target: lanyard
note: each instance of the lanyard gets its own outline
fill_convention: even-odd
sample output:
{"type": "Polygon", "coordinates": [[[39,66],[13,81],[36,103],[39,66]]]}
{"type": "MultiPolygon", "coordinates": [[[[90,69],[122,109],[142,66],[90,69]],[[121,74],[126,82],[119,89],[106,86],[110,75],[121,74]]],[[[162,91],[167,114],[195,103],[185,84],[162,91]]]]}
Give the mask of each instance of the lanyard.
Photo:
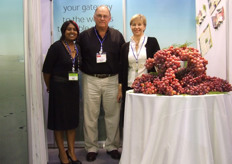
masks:
{"type": "Polygon", "coordinates": [[[101,40],[97,32],[96,27],[94,27],[94,30],[97,37],[101,45],[99,53],[101,54],[103,51],[103,43],[107,35],[107,32],[105,35],[102,41],[101,40]]]}
{"type": "Polygon", "coordinates": [[[71,55],[71,50],[67,42],[65,40],[64,42],[67,47],[69,51],[69,53],[71,57],[73,66],[72,67],[72,72],[75,72],[75,61],[78,55],[78,50],[75,43],[74,46],[75,44],[75,49],[77,53],[75,57],[73,59],[71,55]]]}
{"type": "Polygon", "coordinates": [[[133,55],[136,60],[136,63],[138,63],[138,58],[142,48],[145,40],[145,35],[142,43],[142,44],[138,53],[137,52],[137,56],[136,56],[132,47],[132,44],[131,47],[133,55]]]}

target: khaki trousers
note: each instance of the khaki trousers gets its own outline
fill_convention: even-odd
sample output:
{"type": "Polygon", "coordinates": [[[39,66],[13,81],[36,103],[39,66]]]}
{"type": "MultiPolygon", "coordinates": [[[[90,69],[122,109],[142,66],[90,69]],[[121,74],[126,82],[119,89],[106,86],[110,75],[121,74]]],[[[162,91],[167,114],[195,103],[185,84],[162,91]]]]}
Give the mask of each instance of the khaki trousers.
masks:
{"type": "Polygon", "coordinates": [[[119,133],[120,106],[120,103],[117,102],[118,86],[118,75],[113,76],[105,78],[100,78],[92,76],[82,73],[83,98],[84,122],[84,132],[85,148],[87,152],[98,152],[98,119],[100,112],[100,106],[102,101],[105,116],[104,116],[106,128],[106,133],[107,137],[105,143],[105,149],[108,151],[118,149],[120,140],[119,133]]]}

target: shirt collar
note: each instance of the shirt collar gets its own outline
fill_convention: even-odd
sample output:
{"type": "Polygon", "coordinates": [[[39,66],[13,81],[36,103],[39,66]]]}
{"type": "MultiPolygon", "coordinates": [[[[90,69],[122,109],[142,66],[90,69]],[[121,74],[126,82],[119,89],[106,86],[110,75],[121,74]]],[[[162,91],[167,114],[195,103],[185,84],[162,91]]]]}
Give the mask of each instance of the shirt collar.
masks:
{"type": "MultiPolygon", "coordinates": [[[[99,34],[97,29],[95,25],[94,29],[95,27],[97,34],[100,38],[102,41],[103,39],[99,34]]],[[[108,27],[105,35],[108,33],[109,29],[109,27],[108,27]]]]}
{"type": "MultiPolygon", "coordinates": [[[[140,39],[139,45],[142,41],[144,40],[142,39],[146,36],[144,35],[142,35],[140,39]]],[[[132,37],[131,35],[130,42],[135,43],[134,38],[133,40],[133,36],[132,37]]]]}

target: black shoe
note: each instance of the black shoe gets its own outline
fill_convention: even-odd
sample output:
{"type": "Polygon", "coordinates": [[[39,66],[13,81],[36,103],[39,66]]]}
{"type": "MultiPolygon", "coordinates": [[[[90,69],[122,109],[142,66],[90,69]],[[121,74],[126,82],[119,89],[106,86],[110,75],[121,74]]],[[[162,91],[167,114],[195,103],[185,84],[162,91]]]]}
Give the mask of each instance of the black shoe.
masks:
{"type": "Polygon", "coordinates": [[[60,155],[58,155],[58,157],[60,161],[61,164],[71,164],[69,163],[63,163],[60,157],[60,155]]]}
{"type": "Polygon", "coordinates": [[[107,151],[107,155],[108,153],[111,157],[113,159],[119,160],[121,156],[121,154],[117,151],[119,150],[113,150],[111,151],[107,151]]]}
{"type": "Polygon", "coordinates": [[[88,152],[86,158],[86,160],[90,162],[96,160],[97,154],[96,152],[88,152]]]}
{"type": "Polygon", "coordinates": [[[66,150],[67,157],[68,157],[71,162],[71,164],[82,164],[82,162],[78,160],[74,161],[73,160],[69,154],[68,150],[66,150]]]}

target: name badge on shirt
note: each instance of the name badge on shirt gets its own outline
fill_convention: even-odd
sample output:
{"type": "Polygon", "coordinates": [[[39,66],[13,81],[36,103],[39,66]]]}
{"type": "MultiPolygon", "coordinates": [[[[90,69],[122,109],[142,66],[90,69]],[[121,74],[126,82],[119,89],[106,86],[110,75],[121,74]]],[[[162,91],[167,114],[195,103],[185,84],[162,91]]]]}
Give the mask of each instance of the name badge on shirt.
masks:
{"type": "Polygon", "coordinates": [[[97,63],[105,63],[107,59],[106,58],[106,53],[104,52],[100,53],[97,53],[96,55],[96,59],[97,63]]]}
{"type": "Polygon", "coordinates": [[[78,81],[78,73],[76,72],[69,72],[68,77],[69,77],[69,81],[78,81]]]}

